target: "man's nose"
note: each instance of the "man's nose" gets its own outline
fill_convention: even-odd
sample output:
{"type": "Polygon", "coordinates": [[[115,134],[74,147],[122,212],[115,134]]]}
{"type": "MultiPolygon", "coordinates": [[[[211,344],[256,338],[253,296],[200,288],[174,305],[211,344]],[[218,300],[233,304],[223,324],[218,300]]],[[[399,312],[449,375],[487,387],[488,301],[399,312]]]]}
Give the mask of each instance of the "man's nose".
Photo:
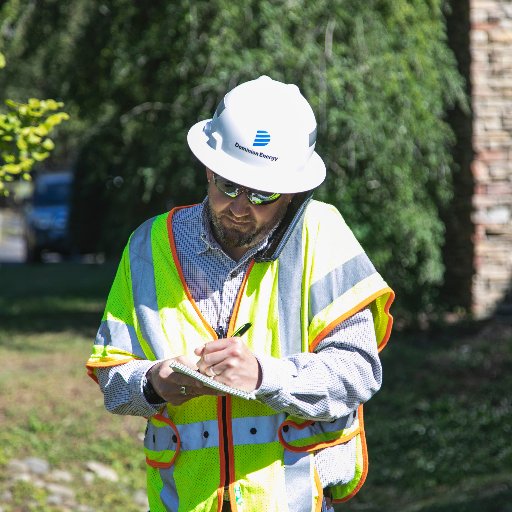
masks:
{"type": "Polygon", "coordinates": [[[247,215],[251,205],[247,197],[245,190],[235,198],[231,201],[230,209],[233,215],[237,217],[241,217],[247,215]]]}

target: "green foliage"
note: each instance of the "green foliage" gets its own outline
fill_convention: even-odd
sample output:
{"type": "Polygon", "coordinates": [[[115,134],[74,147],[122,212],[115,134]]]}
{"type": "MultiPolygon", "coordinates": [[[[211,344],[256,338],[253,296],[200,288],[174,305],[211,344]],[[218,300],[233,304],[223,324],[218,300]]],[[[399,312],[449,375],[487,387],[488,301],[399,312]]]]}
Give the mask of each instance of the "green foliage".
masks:
{"type": "Polygon", "coordinates": [[[4,43],[9,59],[16,63],[16,75],[5,73],[5,83],[17,84],[22,92],[24,84],[37,82],[43,94],[64,99],[75,120],[66,125],[76,157],[77,187],[73,220],[80,248],[117,254],[129,234],[144,218],[161,212],[173,205],[200,201],[204,195],[204,172],[192,157],[186,144],[186,132],[196,120],[210,116],[225,92],[237,84],[263,74],[298,84],[313,106],[320,126],[317,148],[328,166],[328,180],[317,192],[317,197],[337,205],[383,275],[397,292],[397,307],[414,312],[435,308],[437,290],[443,279],[441,250],[445,230],[438,211],[451,195],[450,145],[454,139],[444,117],[449,106],[465,102],[453,55],[447,48],[442,0],[381,0],[330,2],[248,0],[240,3],[221,0],[172,2],[157,0],[145,6],[126,0],[103,3],[76,0],[38,4],[9,0],[3,10],[10,32],[4,43]]]}
{"type": "MultiPolygon", "coordinates": [[[[63,103],[51,99],[41,100],[30,98],[26,104],[10,100],[4,101],[8,109],[7,113],[0,113],[0,194],[5,193],[5,182],[13,181],[15,177],[20,176],[24,179],[30,179],[30,172],[35,164],[48,158],[55,146],[50,134],[56,126],[69,118],[68,114],[58,110],[63,107],[63,103]]],[[[0,68],[5,67],[5,57],[0,52],[0,68]]]]}

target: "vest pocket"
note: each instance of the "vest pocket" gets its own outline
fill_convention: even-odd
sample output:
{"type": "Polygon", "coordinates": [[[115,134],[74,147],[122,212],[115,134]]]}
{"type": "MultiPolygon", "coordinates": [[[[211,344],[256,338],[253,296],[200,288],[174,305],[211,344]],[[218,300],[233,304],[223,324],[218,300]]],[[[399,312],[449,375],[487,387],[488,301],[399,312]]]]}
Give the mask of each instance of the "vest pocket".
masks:
{"type": "Polygon", "coordinates": [[[166,469],[172,466],[180,450],[181,442],[178,430],[175,424],[169,418],[165,417],[161,414],[157,414],[148,419],[147,427],[144,442],[144,448],[147,464],[152,467],[162,469],[166,469]]]}
{"type": "Polygon", "coordinates": [[[279,442],[288,450],[296,452],[310,452],[347,442],[358,434],[360,430],[359,422],[357,417],[349,417],[341,418],[332,422],[313,421],[294,418],[290,417],[279,426],[278,431],[279,442]]]}

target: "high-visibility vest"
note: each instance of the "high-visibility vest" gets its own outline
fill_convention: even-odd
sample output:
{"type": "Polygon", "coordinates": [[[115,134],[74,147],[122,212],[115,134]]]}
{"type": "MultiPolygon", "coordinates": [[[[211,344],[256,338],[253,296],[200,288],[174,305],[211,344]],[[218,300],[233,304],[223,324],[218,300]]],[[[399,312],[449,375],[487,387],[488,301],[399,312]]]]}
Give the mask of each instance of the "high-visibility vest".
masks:
{"type": "MultiPolygon", "coordinates": [[[[323,492],[314,463],[314,453],[356,438],[357,453],[353,479],[330,488],[334,501],[346,501],[359,490],[366,476],[367,462],[362,406],[354,413],[331,422],[306,420],[275,411],[258,400],[206,396],[193,399],[180,406],[167,405],[157,414],[149,419],[144,443],[147,465],[148,494],[151,511],[221,511],[226,483],[233,511],[320,511],[323,492]]],[[[379,348],[383,348],[390,335],[392,320],[388,310],[395,295],[375,269],[337,210],[332,205],[311,201],[276,261],[251,262],[239,292],[228,329],[228,336],[244,322],[252,322],[252,328],[243,336],[247,346],[255,353],[281,358],[300,352],[311,352],[335,326],[366,306],[371,308],[379,348]]],[[[176,251],[172,227],[175,210],[149,220],[134,232],[126,248],[109,296],[98,339],[87,365],[94,378],[94,368],[122,364],[135,358],[154,360],[171,358],[182,354],[194,357],[194,349],[218,336],[201,314],[185,282],[176,251]]]]}

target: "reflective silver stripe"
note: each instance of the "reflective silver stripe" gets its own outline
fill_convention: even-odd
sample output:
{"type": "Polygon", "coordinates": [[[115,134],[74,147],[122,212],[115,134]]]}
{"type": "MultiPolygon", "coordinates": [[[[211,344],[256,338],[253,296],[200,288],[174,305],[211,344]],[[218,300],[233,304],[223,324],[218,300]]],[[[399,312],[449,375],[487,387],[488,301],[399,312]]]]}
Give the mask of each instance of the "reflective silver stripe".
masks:
{"type": "Polygon", "coordinates": [[[270,443],[278,441],[277,433],[279,425],[285,420],[285,414],[280,414],[273,416],[263,416],[239,418],[234,418],[232,421],[233,445],[252,445],[270,443]]]}
{"type": "Polygon", "coordinates": [[[224,98],[223,98],[218,105],[214,115],[214,117],[218,117],[221,115],[225,108],[225,103],[224,98]]]}
{"type": "Polygon", "coordinates": [[[336,299],[352,288],[358,283],[364,279],[376,273],[375,268],[365,253],[361,253],[341,265],[313,284],[310,288],[310,296],[311,312],[312,318],[329,305],[336,299]]]}
{"type": "Polygon", "coordinates": [[[217,128],[218,123],[217,118],[221,115],[225,108],[225,103],[223,98],[220,103],[219,103],[212,119],[206,123],[202,131],[209,137],[207,143],[212,149],[217,149],[217,142],[215,138],[211,134],[217,132],[218,126],[217,128]]]}
{"type": "Polygon", "coordinates": [[[315,127],[315,128],[309,135],[309,147],[310,147],[316,143],[317,135],[317,127],[315,127]]]}
{"type": "MultiPolygon", "coordinates": [[[[278,442],[278,428],[285,418],[284,413],[273,416],[262,416],[238,418],[232,419],[233,445],[260,444],[278,442]]],[[[180,451],[197,450],[219,446],[218,427],[217,419],[207,421],[177,425],[181,443],[180,451]]],[[[156,427],[149,423],[146,447],[153,450],[162,450],[173,448],[174,444],[171,439],[174,432],[171,427],[156,427]],[[156,436],[155,440],[151,437],[156,436]]]]}
{"type": "Polygon", "coordinates": [[[134,327],[128,325],[123,322],[115,320],[107,320],[101,322],[96,338],[96,344],[105,346],[110,345],[130,353],[137,357],[145,359],[146,358],[138,339],[134,327]]]}
{"type": "Polygon", "coordinates": [[[303,512],[308,504],[312,504],[313,494],[313,486],[311,485],[312,477],[311,473],[312,469],[311,464],[313,459],[308,452],[297,453],[285,450],[284,455],[286,492],[288,500],[288,512],[303,512]]]}
{"type": "Polygon", "coordinates": [[[160,494],[160,498],[163,504],[168,512],[177,512],[179,509],[179,497],[177,493],[176,486],[174,478],[174,471],[175,467],[174,464],[168,469],[160,469],[159,471],[164,485],[162,490],[160,494]]]}
{"type": "Polygon", "coordinates": [[[152,254],[151,232],[154,218],[148,220],[135,231],[130,240],[129,251],[134,305],[142,334],[147,343],[150,344],[156,359],[165,359],[165,348],[168,344],[164,334],[160,320],[157,299],[154,275],[154,266],[152,254]]]}
{"type": "Polygon", "coordinates": [[[181,441],[181,446],[180,451],[193,450],[197,450],[205,448],[219,447],[218,426],[217,420],[211,420],[209,421],[192,423],[188,424],[182,424],[177,426],[181,441]]]}
{"type": "Polygon", "coordinates": [[[302,248],[302,236],[304,220],[303,215],[286,244],[278,260],[278,298],[279,320],[279,336],[281,352],[280,356],[285,357],[302,351],[302,334],[301,315],[297,313],[302,311],[302,295],[301,291],[304,260],[302,248]]]}
{"type": "Polygon", "coordinates": [[[166,424],[162,426],[157,426],[150,420],[147,426],[147,431],[144,440],[144,445],[146,449],[158,452],[169,450],[176,451],[177,447],[177,439],[172,440],[175,433],[173,428],[166,424]]]}

